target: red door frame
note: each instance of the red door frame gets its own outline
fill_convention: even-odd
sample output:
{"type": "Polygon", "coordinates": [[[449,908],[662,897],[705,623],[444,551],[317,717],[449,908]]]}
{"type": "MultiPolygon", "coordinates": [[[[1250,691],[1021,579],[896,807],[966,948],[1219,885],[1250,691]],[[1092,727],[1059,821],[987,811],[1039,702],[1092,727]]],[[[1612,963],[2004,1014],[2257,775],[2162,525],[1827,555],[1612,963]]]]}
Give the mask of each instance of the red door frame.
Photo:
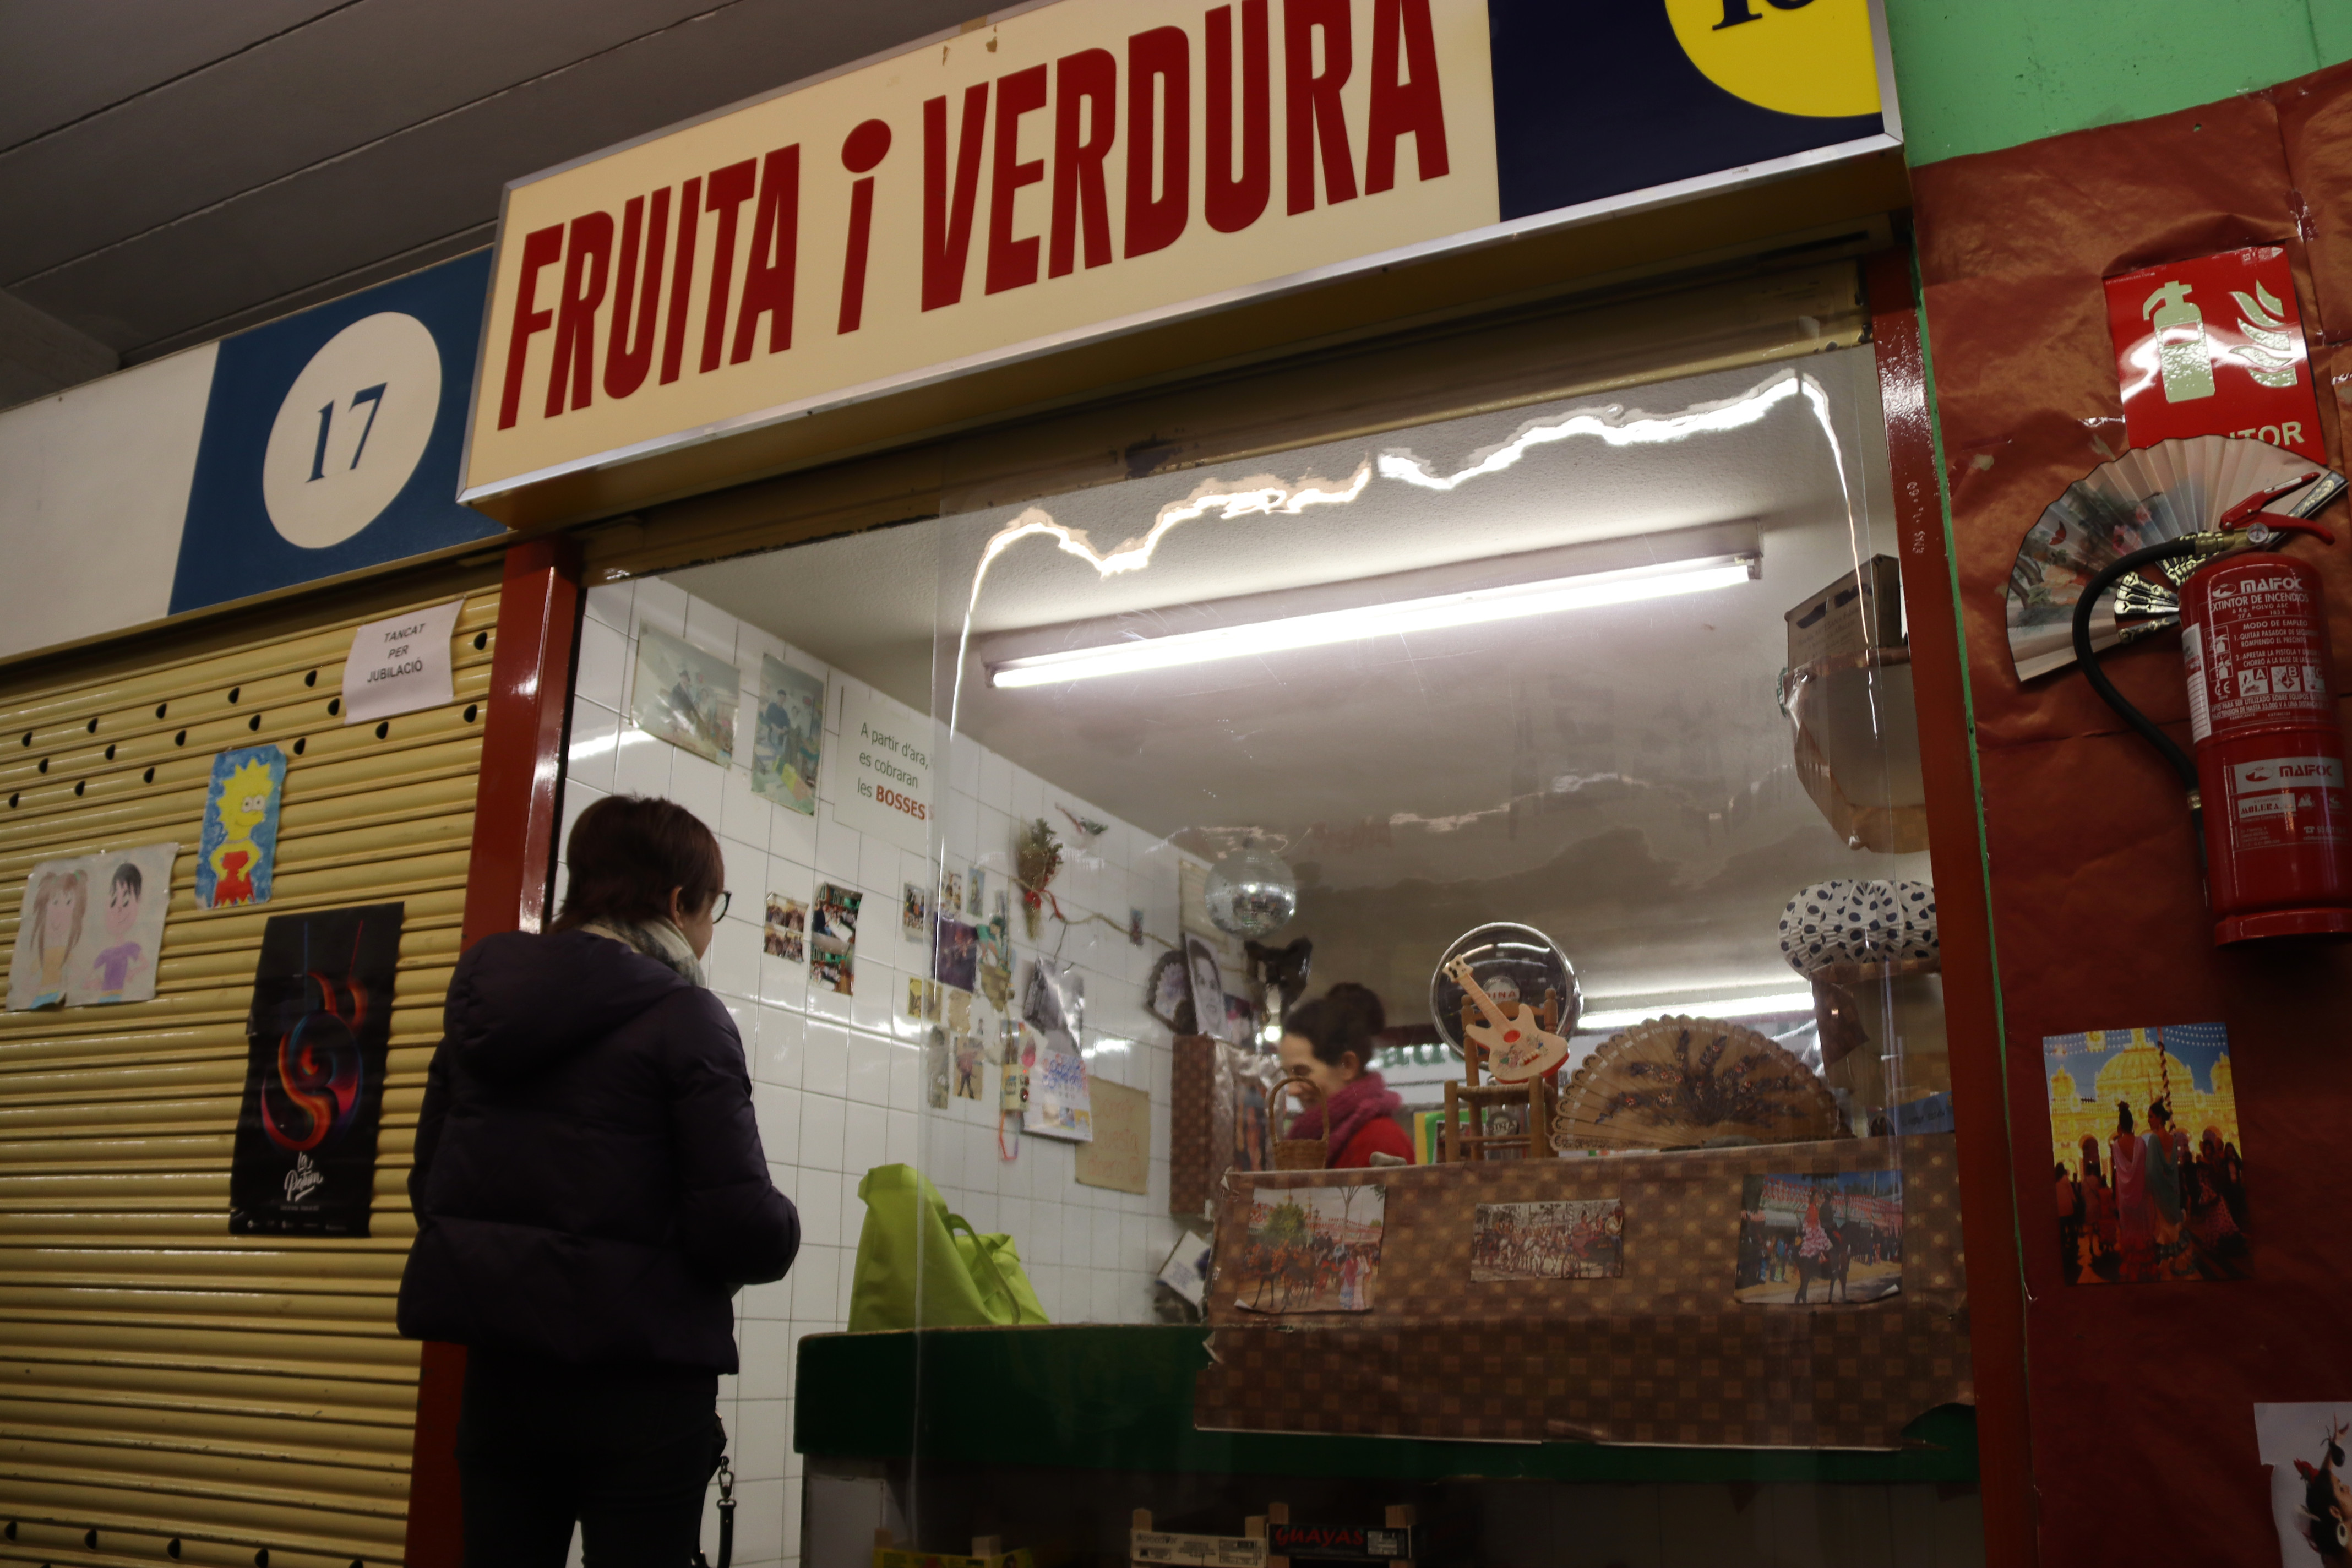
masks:
{"type": "MultiPolygon", "coordinates": [[[[495,931],[539,930],[545,914],[556,848],[558,791],[581,609],[581,569],[577,547],[568,538],[546,537],[516,543],[507,552],[478,783],[462,937],[465,947],[495,931]]],[[[462,1510],[455,1450],[466,1363],[464,1346],[428,1342],[422,1352],[404,1555],[410,1568],[463,1568],[462,1510]]]]}
{"type": "Polygon", "coordinates": [[[1928,371],[1908,247],[1878,253],[1865,261],[1864,276],[1889,450],[1938,921],[1958,1162],[1987,1560],[1995,1568],[2025,1568],[2037,1561],[2024,1337],[2024,1293],[2007,1116],[2008,1107],[1972,734],[1945,506],[1928,396],[1928,371]]]}

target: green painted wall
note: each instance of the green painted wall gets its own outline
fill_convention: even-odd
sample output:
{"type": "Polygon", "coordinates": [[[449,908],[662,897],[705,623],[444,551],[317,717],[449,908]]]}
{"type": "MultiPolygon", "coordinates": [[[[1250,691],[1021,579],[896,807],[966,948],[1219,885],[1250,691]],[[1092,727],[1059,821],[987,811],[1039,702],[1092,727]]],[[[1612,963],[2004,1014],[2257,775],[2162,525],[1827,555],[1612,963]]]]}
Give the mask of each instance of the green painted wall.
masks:
{"type": "Polygon", "coordinates": [[[2352,58],[2352,0],[1885,0],[1909,161],[1916,166],[1957,155],[2001,149],[2044,136],[2160,114],[2255,89],[2352,58]]]}

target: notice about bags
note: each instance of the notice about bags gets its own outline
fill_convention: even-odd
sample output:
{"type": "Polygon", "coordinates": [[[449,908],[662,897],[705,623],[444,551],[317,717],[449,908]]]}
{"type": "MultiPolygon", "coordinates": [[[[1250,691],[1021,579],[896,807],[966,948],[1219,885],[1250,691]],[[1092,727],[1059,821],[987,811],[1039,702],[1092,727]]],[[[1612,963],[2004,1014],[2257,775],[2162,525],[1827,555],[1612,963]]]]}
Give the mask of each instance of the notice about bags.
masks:
{"type": "Polygon", "coordinates": [[[827,796],[841,824],[920,855],[928,850],[933,787],[932,720],[858,683],[842,680],[838,742],[829,749],[825,761],[835,782],[827,796]]]}
{"type": "Polygon", "coordinates": [[[230,1231],[235,1234],[367,1236],[386,1068],[390,1016],[404,906],[394,903],[271,917],[265,929],[248,1023],[248,1067],[236,1131],[231,1178],[230,1231]]]}
{"type": "Polygon", "coordinates": [[[346,724],[375,721],[392,716],[450,703],[453,700],[452,640],[455,622],[463,607],[463,600],[406,613],[362,626],[356,631],[345,665],[342,687],[343,719],[346,724]]]}

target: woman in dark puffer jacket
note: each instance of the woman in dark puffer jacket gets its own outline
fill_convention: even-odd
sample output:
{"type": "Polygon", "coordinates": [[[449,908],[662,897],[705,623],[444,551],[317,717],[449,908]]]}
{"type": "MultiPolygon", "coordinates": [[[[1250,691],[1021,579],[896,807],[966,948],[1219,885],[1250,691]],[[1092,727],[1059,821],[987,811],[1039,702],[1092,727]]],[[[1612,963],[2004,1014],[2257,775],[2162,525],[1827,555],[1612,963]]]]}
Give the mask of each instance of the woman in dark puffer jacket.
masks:
{"type": "Polygon", "coordinates": [[[794,1207],[769,1181],[739,1034],[698,967],[723,907],[720,847],[705,825],[670,802],[615,795],[583,811],[570,837],[568,897],[549,933],[487,936],[460,958],[447,997],[444,1038],[432,1060],[409,1189],[419,1228],[401,1286],[398,1323],[404,1334],[469,1346],[458,1447],[469,1568],[561,1568],[577,1519],[589,1564],[688,1563],[696,1545],[704,1491],[726,1441],[716,1416],[717,1377],[738,1371],[730,1299],[738,1286],[782,1278],[798,1247],[794,1207]]]}

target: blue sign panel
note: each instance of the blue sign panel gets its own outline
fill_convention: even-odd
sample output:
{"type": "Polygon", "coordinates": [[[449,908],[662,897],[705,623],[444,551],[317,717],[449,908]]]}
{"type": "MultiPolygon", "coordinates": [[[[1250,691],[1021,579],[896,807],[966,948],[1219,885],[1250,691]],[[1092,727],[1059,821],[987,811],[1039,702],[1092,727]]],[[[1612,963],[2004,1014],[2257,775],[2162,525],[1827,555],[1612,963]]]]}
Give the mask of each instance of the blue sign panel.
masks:
{"type": "Polygon", "coordinates": [[[1879,134],[1884,129],[1864,0],[1488,0],[1501,217],[1506,221],[1712,174],[1879,134]]]}
{"type": "Polygon", "coordinates": [[[224,340],[218,350],[170,603],[173,614],[383,563],[500,533],[499,525],[457,501],[468,400],[491,259],[483,250],[224,340]]]}

